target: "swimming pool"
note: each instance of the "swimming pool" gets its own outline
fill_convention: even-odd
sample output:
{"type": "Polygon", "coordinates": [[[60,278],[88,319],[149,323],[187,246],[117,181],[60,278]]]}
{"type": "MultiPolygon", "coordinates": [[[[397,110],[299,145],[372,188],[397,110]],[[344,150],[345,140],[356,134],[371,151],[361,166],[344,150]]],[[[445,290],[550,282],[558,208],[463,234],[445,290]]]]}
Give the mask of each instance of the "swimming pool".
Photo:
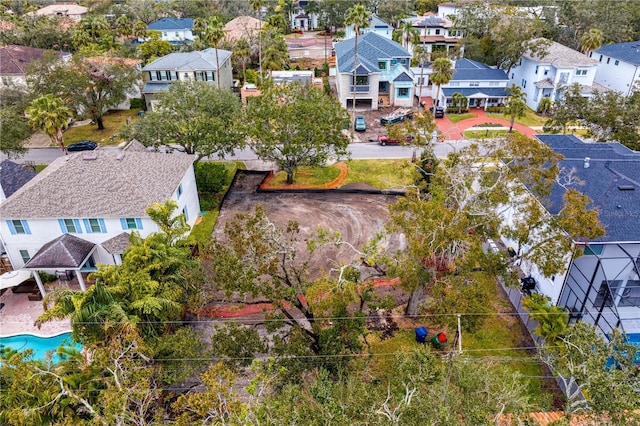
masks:
{"type": "MultiPolygon", "coordinates": [[[[72,347],[81,350],[82,346],[72,340],[70,331],[69,332],[50,337],[41,337],[28,334],[24,334],[0,338],[0,348],[7,346],[18,351],[23,351],[32,348],[33,352],[32,358],[36,359],[44,359],[48,351],[55,352],[58,347],[62,345],[72,347]]],[[[60,362],[59,356],[53,355],[53,362],[60,362]]]]}

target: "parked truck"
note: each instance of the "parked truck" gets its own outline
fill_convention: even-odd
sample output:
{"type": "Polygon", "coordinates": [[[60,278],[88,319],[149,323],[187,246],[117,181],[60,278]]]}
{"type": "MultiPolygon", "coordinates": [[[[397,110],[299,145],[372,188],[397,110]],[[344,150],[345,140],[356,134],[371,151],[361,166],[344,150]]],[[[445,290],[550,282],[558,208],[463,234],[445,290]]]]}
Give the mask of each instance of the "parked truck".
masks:
{"type": "Polygon", "coordinates": [[[399,108],[391,113],[381,117],[380,122],[382,125],[393,124],[401,122],[407,119],[413,119],[413,113],[412,109],[408,108],[399,108]]]}

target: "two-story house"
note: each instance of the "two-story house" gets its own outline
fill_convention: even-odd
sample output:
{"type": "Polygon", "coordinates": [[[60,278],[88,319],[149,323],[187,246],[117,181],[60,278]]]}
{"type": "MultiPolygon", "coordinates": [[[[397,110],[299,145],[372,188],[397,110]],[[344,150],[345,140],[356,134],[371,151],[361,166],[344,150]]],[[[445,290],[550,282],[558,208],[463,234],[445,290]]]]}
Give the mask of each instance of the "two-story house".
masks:
{"type": "MultiPolygon", "coordinates": [[[[431,12],[420,16],[416,16],[404,19],[403,22],[410,22],[413,28],[417,30],[419,34],[420,40],[419,45],[423,51],[429,54],[426,60],[430,60],[430,54],[437,51],[446,52],[448,57],[456,56],[462,56],[462,52],[457,52],[458,47],[463,37],[462,31],[454,28],[451,20],[445,17],[441,17],[431,12]]],[[[415,45],[409,39],[407,47],[407,51],[414,52],[415,45]]]]}
{"type": "Polygon", "coordinates": [[[513,84],[521,87],[526,96],[526,102],[529,107],[536,110],[542,98],[548,97],[553,101],[559,100],[564,89],[575,84],[579,85],[582,95],[587,98],[591,97],[594,91],[607,89],[594,81],[598,67],[598,61],[582,53],[555,42],[551,42],[550,46],[546,49],[547,54],[539,56],[529,51],[524,54],[516,65],[511,70],[509,76],[513,84]]]}
{"type": "Polygon", "coordinates": [[[374,32],[369,32],[358,37],[357,56],[357,63],[354,62],[355,39],[346,40],[335,45],[335,49],[337,61],[336,84],[340,103],[347,108],[351,108],[355,94],[356,107],[377,110],[379,106],[396,106],[411,107],[413,103],[413,74],[409,68],[411,56],[401,45],[374,32]]]}
{"type": "MultiPolygon", "coordinates": [[[[558,305],[566,307],[578,317],[596,325],[601,332],[608,334],[614,328],[618,328],[630,335],[640,335],[640,228],[638,224],[638,213],[640,205],[640,155],[618,143],[585,143],[573,135],[538,135],[537,138],[565,157],[560,164],[566,170],[573,170],[576,177],[585,183],[578,189],[593,200],[592,207],[599,209],[599,218],[605,229],[606,235],[593,241],[577,242],[583,247],[584,255],[573,260],[564,280],[557,283],[556,287],[560,287],[558,297],[553,299],[558,305]]],[[[557,184],[551,196],[552,205],[551,214],[558,212],[552,206],[559,206],[564,189],[557,184]]]]}
{"type": "Polygon", "coordinates": [[[318,27],[318,15],[315,13],[311,13],[307,11],[310,0],[297,0],[294,4],[295,11],[292,13],[291,28],[296,29],[300,29],[306,31],[314,29],[318,27]]]}
{"type": "Polygon", "coordinates": [[[146,26],[148,31],[158,31],[161,35],[161,40],[168,41],[172,44],[190,43],[194,40],[193,29],[194,20],[191,18],[163,18],[146,26]]]}
{"type": "Polygon", "coordinates": [[[637,41],[605,45],[594,51],[590,52],[590,57],[598,61],[598,67],[595,79],[596,82],[601,84],[608,88],[619,92],[626,96],[630,96],[634,90],[640,90],[640,40],[637,41]]]}
{"type": "MultiPolygon", "coordinates": [[[[375,14],[372,14],[369,18],[369,25],[366,27],[360,29],[360,36],[369,33],[375,33],[383,37],[388,39],[392,39],[394,27],[389,24],[375,14]]],[[[345,27],[345,40],[347,40],[355,37],[354,25],[349,25],[345,27]]]]}
{"type": "Polygon", "coordinates": [[[219,88],[231,89],[233,84],[231,58],[232,52],[218,49],[216,58],[216,49],[211,48],[200,51],[171,53],[148,64],[142,69],[145,82],[142,92],[148,109],[153,110],[154,103],[158,102],[154,98],[155,94],[167,90],[171,82],[190,80],[204,81],[215,85],[219,84],[219,88]]]}
{"type": "Polygon", "coordinates": [[[52,52],[67,63],[71,58],[71,54],[67,52],[54,51],[26,46],[10,45],[6,46],[0,46],[0,88],[6,86],[26,88],[25,73],[28,66],[31,62],[44,59],[46,52],[52,52]]]}
{"type": "Polygon", "coordinates": [[[455,60],[453,77],[449,83],[442,85],[440,92],[440,98],[436,103],[437,90],[437,86],[433,84],[433,92],[434,104],[450,106],[454,93],[459,93],[468,98],[468,107],[486,108],[490,106],[496,106],[503,105],[508,94],[507,87],[510,83],[509,79],[505,71],[500,69],[492,68],[485,64],[475,61],[466,59],[455,60]]]}
{"type": "Polygon", "coordinates": [[[188,224],[193,226],[200,211],[193,165],[194,155],[174,155],[148,152],[138,143],[137,148],[120,151],[98,150],[60,157],[0,204],[0,236],[5,245],[6,253],[14,269],[26,268],[34,271],[43,270],[50,272],[61,269],[75,271],[83,287],[81,271],[91,271],[98,264],[118,264],[131,232],[136,230],[143,237],[160,230],[145,211],[154,202],[163,203],[170,198],[178,203],[178,213],[184,214],[188,224]]]}

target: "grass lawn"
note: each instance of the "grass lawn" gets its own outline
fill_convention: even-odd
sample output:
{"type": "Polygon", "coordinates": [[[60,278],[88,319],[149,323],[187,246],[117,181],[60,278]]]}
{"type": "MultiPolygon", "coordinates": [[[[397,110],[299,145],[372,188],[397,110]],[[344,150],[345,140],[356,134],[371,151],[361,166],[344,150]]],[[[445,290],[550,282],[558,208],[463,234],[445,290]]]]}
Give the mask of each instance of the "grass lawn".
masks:
{"type": "Polygon", "coordinates": [[[506,136],[508,132],[508,128],[504,130],[468,130],[463,132],[463,136],[468,139],[484,139],[502,137],[506,136]]]}
{"type": "MultiPolygon", "coordinates": [[[[543,126],[550,117],[542,117],[538,115],[531,109],[527,109],[525,117],[517,118],[516,123],[522,124],[526,126],[543,126]]],[[[503,119],[509,121],[510,117],[504,114],[488,113],[487,112],[486,117],[492,118],[503,119]]]]}
{"type": "Polygon", "coordinates": [[[476,117],[476,114],[470,113],[465,113],[461,114],[447,114],[447,116],[452,123],[457,123],[466,119],[472,118],[476,117]]]}
{"type": "Polygon", "coordinates": [[[351,160],[347,162],[348,168],[348,173],[344,184],[357,183],[365,183],[379,189],[391,189],[404,188],[413,183],[413,174],[414,168],[409,160],[351,160]]]}
{"type": "MultiPolygon", "coordinates": [[[[309,167],[305,166],[297,169],[294,175],[294,183],[299,185],[310,186],[319,186],[330,182],[339,176],[340,172],[339,166],[334,165],[327,167],[309,167]]],[[[280,186],[286,184],[286,172],[282,171],[279,171],[270,182],[270,186],[280,186]]]]}
{"type": "Polygon", "coordinates": [[[105,129],[101,131],[97,131],[97,125],[91,124],[69,128],[64,134],[64,140],[66,145],[68,145],[83,140],[92,140],[100,143],[101,146],[118,144],[122,140],[109,140],[126,122],[127,117],[131,117],[132,121],[137,119],[137,115],[138,109],[131,110],[114,111],[106,113],[103,118],[105,129]]]}
{"type": "Polygon", "coordinates": [[[47,164],[36,164],[35,166],[35,170],[38,174],[39,173],[43,170],[49,165],[47,164]]]}
{"type": "MultiPolygon", "coordinates": [[[[346,162],[348,169],[348,173],[344,185],[355,183],[365,183],[379,189],[393,189],[404,188],[412,183],[412,174],[413,168],[408,160],[351,160],[346,162]]],[[[307,186],[320,186],[332,181],[339,175],[340,171],[336,164],[328,167],[302,167],[297,170],[295,176],[295,184],[307,186]]],[[[285,185],[286,179],[286,173],[280,170],[270,182],[271,186],[285,185]]]]}

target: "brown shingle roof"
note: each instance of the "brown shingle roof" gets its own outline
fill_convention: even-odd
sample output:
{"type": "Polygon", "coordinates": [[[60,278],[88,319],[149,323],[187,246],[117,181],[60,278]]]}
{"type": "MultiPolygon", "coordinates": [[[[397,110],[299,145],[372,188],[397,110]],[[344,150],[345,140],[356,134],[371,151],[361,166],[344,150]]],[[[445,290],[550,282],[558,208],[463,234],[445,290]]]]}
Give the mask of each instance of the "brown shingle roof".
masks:
{"type": "Polygon", "coordinates": [[[111,254],[120,254],[124,252],[130,245],[130,234],[126,232],[122,232],[116,236],[105,241],[100,244],[105,250],[111,254]]]}
{"type": "MultiPolygon", "coordinates": [[[[30,62],[37,60],[42,60],[47,50],[43,49],[24,46],[12,45],[0,47],[0,75],[23,75],[30,62]]],[[[55,52],[58,56],[63,57],[69,55],[69,53],[63,52],[55,52]]]]}
{"type": "Polygon", "coordinates": [[[163,202],[171,197],[195,159],[193,155],[110,151],[100,149],[90,152],[83,152],[58,158],[39,174],[0,205],[0,217],[17,219],[99,217],[97,218],[138,217],[145,216],[145,210],[154,202],[163,202]]]}
{"type": "Polygon", "coordinates": [[[255,34],[257,34],[261,27],[264,27],[264,23],[258,19],[250,16],[240,16],[228,22],[223,29],[226,35],[225,37],[227,41],[234,41],[243,38],[247,38],[255,34]]]}
{"type": "Polygon", "coordinates": [[[94,249],[95,244],[70,234],[64,234],[45,244],[24,266],[24,268],[35,268],[50,269],[67,268],[72,269],[81,267],[84,261],[94,249]]]}

